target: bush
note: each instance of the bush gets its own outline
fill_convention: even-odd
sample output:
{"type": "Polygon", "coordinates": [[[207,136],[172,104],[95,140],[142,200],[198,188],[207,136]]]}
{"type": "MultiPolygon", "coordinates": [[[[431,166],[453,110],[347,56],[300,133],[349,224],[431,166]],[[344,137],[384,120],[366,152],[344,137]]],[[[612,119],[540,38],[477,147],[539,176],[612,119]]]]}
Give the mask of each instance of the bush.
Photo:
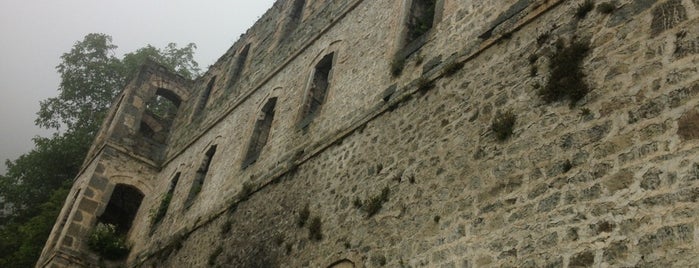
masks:
{"type": "Polygon", "coordinates": [[[590,49],[588,43],[584,42],[575,42],[566,47],[559,42],[558,50],[552,56],[549,62],[551,73],[547,83],[544,87],[540,89],[539,94],[545,102],[552,102],[566,99],[570,100],[572,106],[585,96],[589,92],[589,88],[584,79],[585,75],[582,68],[582,63],[584,59],[589,53],[590,49]]]}
{"type": "Polygon", "coordinates": [[[389,199],[390,189],[389,187],[385,187],[380,194],[371,198],[365,202],[364,201],[365,204],[364,209],[367,214],[367,217],[371,217],[377,213],[382,207],[383,203],[387,202],[389,199]]]}
{"type": "Polygon", "coordinates": [[[111,224],[98,223],[89,235],[88,240],[88,247],[105,259],[110,260],[117,260],[122,259],[127,256],[130,250],[125,241],[125,238],[116,232],[116,226],[111,224]]]}
{"type": "Polygon", "coordinates": [[[445,66],[444,71],[444,75],[447,77],[449,77],[455,74],[464,67],[465,63],[464,62],[454,61],[445,66]]]}
{"type": "Polygon", "coordinates": [[[312,218],[310,222],[308,227],[309,229],[309,239],[317,241],[319,241],[323,238],[322,231],[322,223],[320,217],[317,217],[317,216],[312,218]]]}
{"type": "Polygon", "coordinates": [[[491,127],[492,130],[495,134],[498,140],[503,141],[510,137],[512,135],[515,123],[516,123],[516,117],[512,111],[508,111],[503,113],[498,112],[498,113],[493,120],[491,127]]]}

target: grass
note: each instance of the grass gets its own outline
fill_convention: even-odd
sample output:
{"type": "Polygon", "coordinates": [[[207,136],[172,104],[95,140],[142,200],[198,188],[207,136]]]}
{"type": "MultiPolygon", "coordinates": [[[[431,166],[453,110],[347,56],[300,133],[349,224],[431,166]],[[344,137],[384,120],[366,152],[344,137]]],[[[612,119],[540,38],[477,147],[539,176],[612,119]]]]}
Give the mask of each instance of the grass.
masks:
{"type": "Polygon", "coordinates": [[[512,111],[508,111],[503,113],[498,112],[492,122],[491,127],[492,131],[495,133],[496,137],[499,141],[504,141],[508,139],[513,133],[514,126],[516,122],[516,115],[512,111]]]}
{"type": "Polygon", "coordinates": [[[558,50],[552,56],[549,62],[551,73],[546,85],[539,89],[539,94],[545,102],[549,103],[557,101],[570,100],[571,107],[584,97],[590,90],[587,84],[584,80],[585,75],[582,66],[583,61],[590,51],[589,43],[577,41],[568,46],[560,45],[558,50]]]}

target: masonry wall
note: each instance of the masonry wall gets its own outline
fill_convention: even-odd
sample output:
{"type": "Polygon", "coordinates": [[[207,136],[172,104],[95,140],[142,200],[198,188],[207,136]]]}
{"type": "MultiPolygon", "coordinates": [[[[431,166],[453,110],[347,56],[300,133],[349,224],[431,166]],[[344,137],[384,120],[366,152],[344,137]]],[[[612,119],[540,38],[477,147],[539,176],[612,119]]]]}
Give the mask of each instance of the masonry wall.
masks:
{"type": "MultiPolygon", "coordinates": [[[[592,10],[584,16],[575,16],[583,1],[439,1],[437,22],[405,60],[401,75],[391,74],[396,56],[406,52],[404,21],[410,1],[309,1],[302,22],[287,39],[281,39],[284,20],[272,20],[288,11],[292,1],[280,1],[200,79],[193,82],[194,92],[181,108],[158,171],[140,177],[148,190],[128,239],[133,245],[126,266],[331,267],[342,264],[357,267],[481,267],[696,266],[698,257],[699,161],[698,147],[699,93],[699,3],[695,1],[618,1],[612,14],[592,10]],[[589,42],[591,49],[582,66],[591,92],[576,104],[543,101],[537,92],[550,78],[550,60],[555,51],[577,42],[589,42]],[[320,112],[306,129],[298,129],[305,93],[315,64],[330,51],[335,53],[329,91],[320,112]],[[267,100],[275,96],[278,100],[269,140],[254,165],[243,168],[242,163],[258,114],[267,100]],[[184,203],[204,155],[213,144],[217,148],[202,188],[189,208],[184,203]],[[181,174],[166,216],[153,228],[148,212],[158,207],[175,173],[181,174]],[[510,110],[516,117],[513,135],[500,142],[490,127],[495,118],[510,110]],[[251,44],[244,70],[233,88],[227,88],[230,69],[245,44],[251,44]],[[193,114],[198,94],[217,76],[208,107],[200,114],[193,114]],[[380,208],[368,213],[372,202],[380,208]]],[[[130,170],[143,170],[142,163],[120,164],[105,157],[104,163],[130,170]]]]}

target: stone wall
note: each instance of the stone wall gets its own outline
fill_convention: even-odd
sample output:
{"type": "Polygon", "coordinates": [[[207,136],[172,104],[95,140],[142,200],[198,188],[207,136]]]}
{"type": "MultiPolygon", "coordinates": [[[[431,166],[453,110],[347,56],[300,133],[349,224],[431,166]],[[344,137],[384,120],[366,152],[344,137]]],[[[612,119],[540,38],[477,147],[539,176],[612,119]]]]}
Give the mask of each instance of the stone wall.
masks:
{"type": "MultiPolygon", "coordinates": [[[[437,0],[436,24],[415,43],[404,43],[404,23],[411,1],[308,1],[301,23],[289,36],[279,32],[286,20],[272,19],[290,10],[294,1],[279,1],[203,77],[192,83],[193,93],[181,106],[163,158],[152,162],[129,160],[129,150],[104,151],[97,158],[107,179],[124,172],[146,194],[128,238],[133,247],[125,265],[139,267],[267,267],[383,267],[479,267],[698,266],[699,240],[696,230],[699,225],[699,150],[697,146],[699,111],[699,3],[695,1],[616,1],[610,13],[599,8],[584,12],[584,1],[471,1],[437,0]],[[581,56],[580,77],[558,77],[560,83],[581,78],[591,91],[575,102],[543,100],[539,92],[547,87],[555,72],[557,53],[580,44],[589,44],[589,53],[581,56]],[[306,129],[298,128],[305,96],[316,62],[333,51],[335,56],[327,95],[320,112],[306,129]],[[278,98],[269,138],[255,164],[245,167],[241,165],[262,106],[272,97],[278,98]],[[189,208],[184,204],[206,151],[213,145],[217,147],[201,189],[189,208]],[[178,171],[180,177],[168,210],[158,225],[151,225],[152,215],[178,171]],[[244,69],[234,89],[226,88],[235,60],[247,44],[251,44],[244,69]],[[500,140],[491,125],[506,113],[516,118],[512,134],[500,140]],[[201,115],[193,114],[196,99],[216,75],[210,103],[201,115]],[[391,74],[398,58],[402,74],[391,74]]],[[[81,175],[90,177],[95,171],[88,168],[81,175]]],[[[108,201],[108,190],[98,196],[108,201]]]]}

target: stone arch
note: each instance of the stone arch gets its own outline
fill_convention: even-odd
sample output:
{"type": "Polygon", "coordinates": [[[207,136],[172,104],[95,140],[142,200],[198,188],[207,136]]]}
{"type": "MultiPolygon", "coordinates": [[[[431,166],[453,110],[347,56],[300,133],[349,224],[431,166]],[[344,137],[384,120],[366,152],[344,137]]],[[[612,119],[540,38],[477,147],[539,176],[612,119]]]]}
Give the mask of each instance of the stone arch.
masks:
{"type": "Polygon", "coordinates": [[[170,130],[174,122],[180,113],[180,106],[184,98],[174,90],[162,87],[151,87],[152,94],[148,94],[148,99],[144,105],[139,128],[139,134],[144,137],[149,139],[159,144],[166,144],[169,136],[170,130]]]}

